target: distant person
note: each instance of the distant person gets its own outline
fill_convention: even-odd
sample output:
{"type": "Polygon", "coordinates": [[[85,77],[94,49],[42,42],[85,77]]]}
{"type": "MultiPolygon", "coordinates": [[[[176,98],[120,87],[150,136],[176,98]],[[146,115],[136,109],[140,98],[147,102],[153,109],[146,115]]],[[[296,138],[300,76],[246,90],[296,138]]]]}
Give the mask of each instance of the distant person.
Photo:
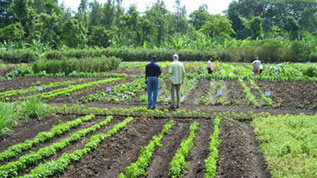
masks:
{"type": "Polygon", "coordinates": [[[263,70],[263,64],[261,62],[259,69],[260,69],[259,74],[261,74],[263,70]]]}
{"type": "Polygon", "coordinates": [[[169,69],[170,78],[171,82],[171,104],[170,109],[175,109],[175,92],[176,90],[177,100],[176,108],[179,108],[180,104],[180,90],[181,84],[185,83],[184,82],[185,74],[185,69],[183,63],[179,62],[179,56],[176,54],[174,54],[173,57],[173,61],[170,66],[169,69]]]}
{"type": "MultiPolygon", "coordinates": [[[[261,62],[257,56],[256,61],[255,59],[252,63],[253,67],[253,75],[255,75],[255,76],[260,74],[260,68],[262,64],[261,63],[261,62]]],[[[262,68],[263,70],[263,65],[262,68]]]]}
{"type": "Polygon", "coordinates": [[[148,100],[148,106],[147,104],[148,109],[155,109],[157,104],[157,99],[159,88],[159,82],[158,78],[161,74],[161,69],[159,65],[157,63],[157,57],[155,56],[153,56],[152,60],[150,63],[146,65],[145,76],[147,86],[148,100]]]}
{"type": "Polygon", "coordinates": [[[212,74],[213,72],[212,58],[211,57],[208,61],[208,74],[212,74]]]}

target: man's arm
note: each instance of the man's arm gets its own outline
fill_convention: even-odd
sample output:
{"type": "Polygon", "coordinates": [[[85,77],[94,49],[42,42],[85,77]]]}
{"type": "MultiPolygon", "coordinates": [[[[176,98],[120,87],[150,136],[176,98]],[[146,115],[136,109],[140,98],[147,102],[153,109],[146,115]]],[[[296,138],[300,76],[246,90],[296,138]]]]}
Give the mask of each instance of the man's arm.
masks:
{"type": "Polygon", "coordinates": [[[182,84],[184,83],[185,75],[185,69],[183,65],[182,64],[183,71],[182,84]]]}
{"type": "Polygon", "coordinates": [[[146,66],[145,73],[145,80],[147,80],[148,76],[148,66],[146,66]]]}

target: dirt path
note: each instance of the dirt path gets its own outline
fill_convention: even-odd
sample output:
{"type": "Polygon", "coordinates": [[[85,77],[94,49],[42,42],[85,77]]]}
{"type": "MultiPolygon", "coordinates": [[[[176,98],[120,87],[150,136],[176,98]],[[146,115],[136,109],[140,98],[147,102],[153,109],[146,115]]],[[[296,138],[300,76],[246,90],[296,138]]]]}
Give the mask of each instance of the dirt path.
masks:
{"type": "Polygon", "coordinates": [[[153,158],[149,166],[148,173],[148,178],[153,178],[168,177],[169,170],[170,166],[170,163],[178,148],[182,140],[188,136],[189,132],[189,125],[191,121],[192,120],[178,120],[172,128],[167,135],[165,135],[161,141],[162,146],[156,149],[153,154],[153,158]]]}
{"type": "Polygon", "coordinates": [[[198,105],[201,103],[200,98],[202,96],[204,96],[208,94],[209,87],[210,85],[210,81],[208,80],[198,80],[195,85],[193,89],[188,91],[188,93],[185,98],[183,102],[182,103],[198,105]]]}
{"type": "Polygon", "coordinates": [[[220,135],[221,143],[219,147],[219,156],[216,177],[257,177],[262,178],[270,177],[270,174],[266,170],[263,156],[257,152],[257,147],[254,134],[252,128],[248,124],[237,121],[232,119],[228,119],[223,122],[220,131],[220,135]]]}
{"type": "Polygon", "coordinates": [[[203,120],[203,119],[199,121],[199,130],[196,137],[194,141],[194,146],[191,150],[189,155],[186,161],[188,161],[189,164],[188,173],[185,177],[186,178],[199,178],[204,177],[204,171],[205,165],[204,160],[207,159],[209,152],[209,147],[210,143],[209,138],[211,133],[213,133],[213,120],[203,120]]]}

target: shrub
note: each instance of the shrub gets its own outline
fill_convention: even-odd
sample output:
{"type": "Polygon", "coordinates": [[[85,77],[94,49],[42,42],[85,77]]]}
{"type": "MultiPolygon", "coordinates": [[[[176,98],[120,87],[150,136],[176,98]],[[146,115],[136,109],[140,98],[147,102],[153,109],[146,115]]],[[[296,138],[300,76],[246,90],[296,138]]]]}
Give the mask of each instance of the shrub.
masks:
{"type": "Polygon", "coordinates": [[[39,58],[39,54],[31,50],[27,49],[20,49],[18,50],[0,50],[0,59],[6,62],[13,63],[27,63],[38,60],[39,58]]]}
{"type": "Polygon", "coordinates": [[[64,73],[67,75],[74,71],[79,72],[107,72],[111,70],[114,70],[118,68],[121,61],[121,59],[114,57],[107,57],[109,58],[102,56],[104,57],[88,58],[80,58],[82,59],[73,58],[61,60],[39,60],[33,64],[32,69],[34,73],[38,73],[44,71],[48,73],[64,73]]]}
{"type": "Polygon", "coordinates": [[[19,108],[17,103],[4,103],[0,102],[0,135],[5,135],[9,133],[12,126],[20,116],[19,108]]]}
{"type": "Polygon", "coordinates": [[[303,73],[305,75],[311,77],[317,77],[317,68],[315,67],[310,67],[306,69],[303,73]]]}
{"type": "Polygon", "coordinates": [[[266,62],[268,63],[271,62],[279,62],[283,61],[284,58],[283,47],[279,40],[273,40],[269,39],[271,40],[265,40],[263,44],[259,50],[258,55],[258,56],[266,62]]]}

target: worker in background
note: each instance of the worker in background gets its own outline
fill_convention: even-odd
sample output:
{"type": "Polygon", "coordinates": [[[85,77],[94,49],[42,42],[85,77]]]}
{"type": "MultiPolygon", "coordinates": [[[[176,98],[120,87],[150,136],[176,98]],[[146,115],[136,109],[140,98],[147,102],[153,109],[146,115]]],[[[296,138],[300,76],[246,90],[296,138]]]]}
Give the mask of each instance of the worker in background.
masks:
{"type": "Polygon", "coordinates": [[[256,61],[255,59],[252,63],[253,67],[253,75],[255,76],[260,74],[260,73],[261,65],[262,67],[262,71],[263,69],[263,65],[261,63],[261,62],[257,56],[256,61]]]}
{"type": "Polygon", "coordinates": [[[207,71],[208,69],[208,74],[212,74],[213,72],[212,60],[212,56],[208,61],[208,67],[207,71]]]}

